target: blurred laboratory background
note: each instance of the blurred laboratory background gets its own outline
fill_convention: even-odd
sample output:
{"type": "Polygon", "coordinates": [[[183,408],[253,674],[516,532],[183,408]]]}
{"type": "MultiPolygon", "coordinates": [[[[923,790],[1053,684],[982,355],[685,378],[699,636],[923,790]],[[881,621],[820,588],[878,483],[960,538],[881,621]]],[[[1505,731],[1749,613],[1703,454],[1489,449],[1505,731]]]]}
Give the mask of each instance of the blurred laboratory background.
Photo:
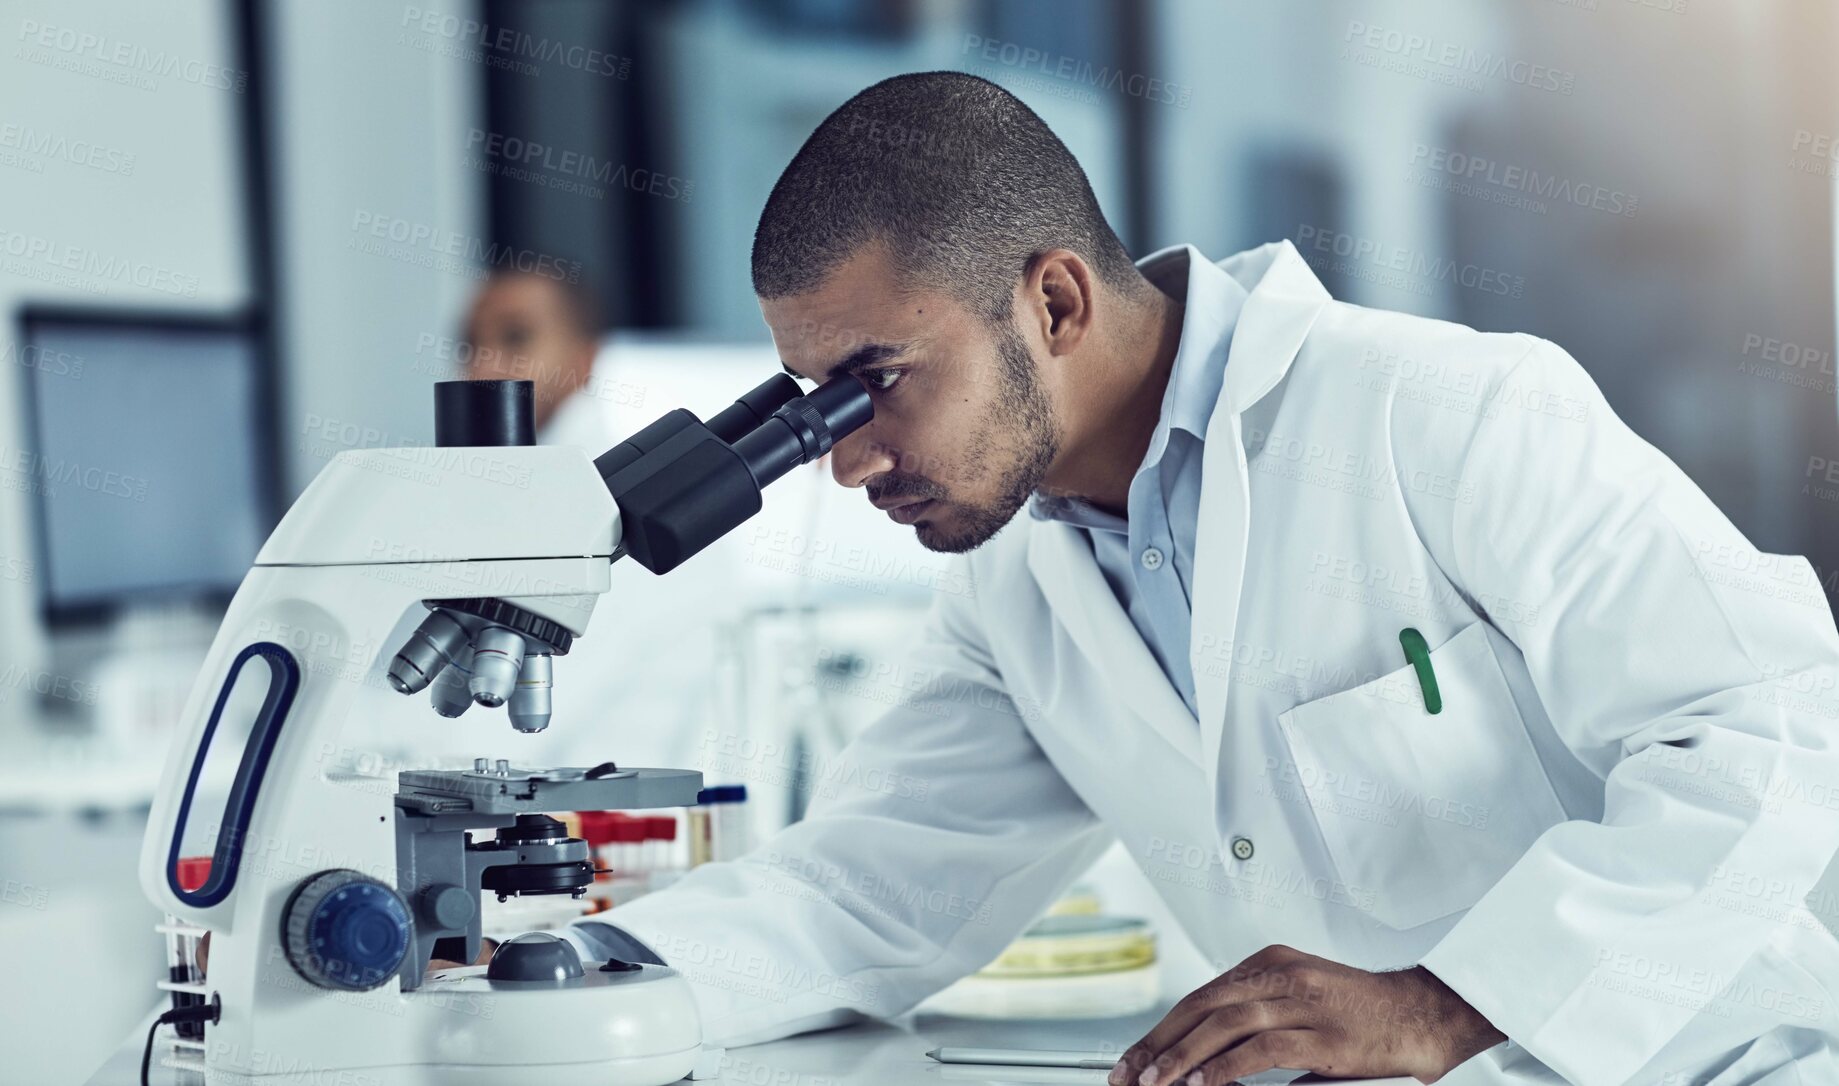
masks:
{"type": "MultiPolygon", "coordinates": [[[[0,738],[0,968],[9,1025],[56,1013],[57,1029],[10,1029],[8,1081],[81,1081],[153,1007],[165,951],[133,867],[164,752],[224,605],[280,512],[343,449],[432,444],[431,385],[489,361],[530,361],[525,377],[571,376],[540,437],[600,451],[671,407],[708,413],[779,367],[748,284],[751,229],[775,177],[816,123],[859,88],[906,70],[963,69],[1005,85],[1042,115],[1085,165],[1103,207],[1134,254],[1190,242],[1212,257],[1287,237],[1339,298],[1556,340],[1575,355],[1634,429],[1677,461],[1764,551],[1808,555],[1820,582],[1780,586],[1832,600],[1839,566],[1839,431],[1835,431],[1834,179],[1839,176],[1839,8],[1825,0],[177,0],[0,0],[0,738]],[[478,298],[492,277],[529,288],[522,297],[478,298]]],[[[664,580],[624,562],[577,650],[557,665],[556,723],[522,757],[682,766],[746,791],[734,833],[758,840],[832,785],[842,746],[900,692],[899,653],[931,599],[976,589],[816,465],[768,494],[765,514],[664,580]]],[[[1101,860],[1066,911],[1141,918],[1159,943],[1161,989],[1179,995],[1216,970],[1186,946],[1127,857],[1101,860]]],[[[516,741],[418,713],[331,758],[381,772],[516,741]]],[[[361,671],[379,646],[351,647],[361,671]]]]}

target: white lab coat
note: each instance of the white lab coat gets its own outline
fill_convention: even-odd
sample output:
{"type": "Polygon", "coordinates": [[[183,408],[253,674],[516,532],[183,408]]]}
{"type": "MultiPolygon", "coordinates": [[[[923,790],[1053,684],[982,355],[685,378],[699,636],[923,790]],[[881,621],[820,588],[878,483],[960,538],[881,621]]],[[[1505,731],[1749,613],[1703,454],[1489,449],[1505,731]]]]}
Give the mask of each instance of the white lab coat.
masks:
{"type": "Polygon", "coordinates": [[[1220,265],[1251,291],[1232,338],[1223,391],[1207,431],[1191,622],[1198,725],[1141,641],[1073,528],[1022,516],[963,562],[962,594],[942,594],[909,668],[890,680],[906,697],[823,773],[838,793],[739,863],[704,866],[675,886],[610,914],[690,977],[712,1040],[737,1045],[836,1023],[856,1012],[893,1015],[988,961],[1116,837],[1131,851],[1196,944],[1223,969],[1275,942],[1372,970],[1424,963],[1513,1039],[1456,1070],[1445,1082],[1803,1082],[1785,1063],[1801,1054],[1806,1081],[1837,1081],[1827,1046],[1839,1032],[1839,944],[1803,902],[1839,847],[1839,634],[1807,562],[1759,554],[1672,462],[1625,427],[1573,359],[1548,342],[1334,302],[1287,241],[1239,254],[1220,265]],[[1425,637],[1444,707],[1433,716],[1399,639],[1406,626],[1425,637]]]}

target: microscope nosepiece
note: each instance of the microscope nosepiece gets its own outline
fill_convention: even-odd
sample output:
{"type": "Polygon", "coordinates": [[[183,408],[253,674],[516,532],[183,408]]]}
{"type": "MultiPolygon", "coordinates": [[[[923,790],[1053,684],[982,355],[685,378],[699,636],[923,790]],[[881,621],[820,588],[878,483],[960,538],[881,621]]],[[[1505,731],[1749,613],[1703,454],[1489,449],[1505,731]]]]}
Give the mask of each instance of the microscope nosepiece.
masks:
{"type": "Polygon", "coordinates": [[[546,653],[533,653],[525,657],[513,692],[508,703],[507,712],[514,727],[520,732],[533,733],[545,730],[551,718],[552,666],[553,657],[546,653]]]}
{"type": "Polygon", "coordinates": [[[467,643],[466,630],[450,615],[437,608],[424,620],[393,658],[388,670],[389,683],[400,693],[413,694],[425,688],[467,643]]]}
{"type": "Polygon", "coordinates": [[[501,626],[490,626],[481,631],[473,640],[472,675],[467,687],[474,701],[488,708],[496,708],[510,698],[515,690],[524,661],[525,644],[520,634],[501,626]]]}

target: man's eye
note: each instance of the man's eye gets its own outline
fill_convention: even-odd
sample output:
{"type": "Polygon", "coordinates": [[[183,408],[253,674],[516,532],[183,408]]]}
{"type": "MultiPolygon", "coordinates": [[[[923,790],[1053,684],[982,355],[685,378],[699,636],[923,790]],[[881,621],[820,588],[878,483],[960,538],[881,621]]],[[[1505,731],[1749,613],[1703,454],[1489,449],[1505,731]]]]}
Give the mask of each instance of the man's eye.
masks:
{"type": "Polygon", "coordinates": [[[864,380],[873,391],[887,391],[891,389],[905,372],[896,368],[885,368],[867,371],[861,375],[864,380]]]}

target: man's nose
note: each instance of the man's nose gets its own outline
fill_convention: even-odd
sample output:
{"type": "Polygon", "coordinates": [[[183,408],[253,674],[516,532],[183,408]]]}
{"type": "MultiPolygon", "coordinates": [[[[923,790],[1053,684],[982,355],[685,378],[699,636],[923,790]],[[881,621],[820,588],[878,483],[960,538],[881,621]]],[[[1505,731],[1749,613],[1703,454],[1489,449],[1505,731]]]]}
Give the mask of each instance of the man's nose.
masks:
{"type": "Polygon", "coordinates": [[[869,479],[894,469],[898,458],[891,448],[876,441],[869,432],[872,427],[864,427],[835,444],[830,453],[833,476],[837,483],[846,487],[859,488],[869,479]]]}

